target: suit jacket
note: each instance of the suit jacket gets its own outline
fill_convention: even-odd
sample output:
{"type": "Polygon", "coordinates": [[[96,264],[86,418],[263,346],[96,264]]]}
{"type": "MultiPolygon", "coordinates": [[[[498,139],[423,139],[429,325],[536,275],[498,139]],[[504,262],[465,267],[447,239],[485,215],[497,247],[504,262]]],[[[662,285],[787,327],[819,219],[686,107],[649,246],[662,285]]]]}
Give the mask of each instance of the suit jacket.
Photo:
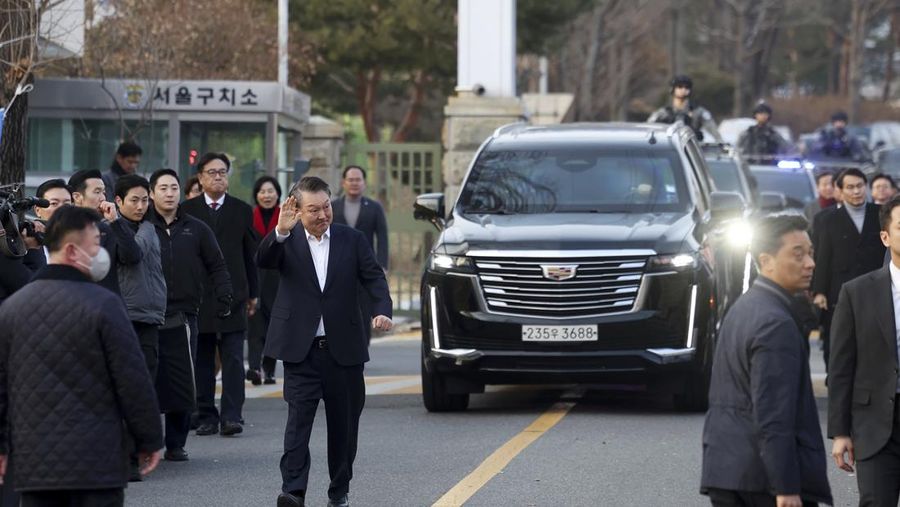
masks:
{"type": "MultiPolygon", "coordinates": [[[[354,228],[363,233],[371,248],[375,250],[378,263],[385,269],[389,269],[389,254],[387,222],[384,210],[380,203],[364,196],[361,199],[359,218],[354,228]]],[[[345,195],[332,201],[333,213],[333,223],[348,225],[345,215],[345,195]]]]}
{"type": "Polygon", "coordinates": [[[828,437],[849,436],[853,439],[856,459],[867,459],[883,448],[891,436],[898,371],[896,328],[889,267],[885,267],[844,284],[836,307],[831,329],[828,386],[828,437]]]}
{"type": "Polygon", "coordinates": [[[320,318],[323,318],[330,353],[339,364],[346,366],[361,364],[370,360],[364,330],[371,322],[364,322],[359,310],[358,285],[362,285],[373,299],[374,315],[392,316],[392,303],[384,273],[376,261],[371,248],[361,232],[340,224],[332,224],[325,287],[321,291],[304,228],[300,223],[283,243],[277,243],[274,230],[263,239],[257,254],[258,265],[262,268],[279,270],[280,276],[279,285],[272,311],[263,355],[285,361],[299,363],[306,358],[316,334],[320,318]]]}
{"type": "Polygon", "coordinates": [[[738,299],[724,319],[715,350],[709,396],[709,408],[704,425],[701,492],[710,488],[774,494],[799,494],[805,500],[831,504],[832,498],[827,478],[826,457],[810,375],[808,357],[808,343],[801,334],[796,316],[791,309],[791,295],[770,280],[760,277],[748,291],[738,299]]]}
{"type": "Polygon", "coordinates": [[[815,253],[816,271],[813,282],[813,293],[826,295],[830,309],[836,305],[842,284],[864,274],[881,268],[884,262],[885,248],[880,240],[879,206],[867,202],[862,233],[858,232],[845,206],[829,212],[824,211],[816,232],[815,253]]]}
{"type": "Polygon", "coordinates": [[[247,203],[226,194],[224,204],[215,212],[207,205],[203,194],[180,204],[184,211],[207,224],[214,232],[225,261],[232,284],[233,298],[230,316],[223,319],[217,318],[217,298],[213,291],[214,283],[207,283],[200,307],[199,320],[199,331],[205,333],[242,331],[247,329],[247,319],[246,304],[248,300],[258,297],[258,273],[253,261],[258,241],[258,237],[253,227],[252,208],[247,203]]]}

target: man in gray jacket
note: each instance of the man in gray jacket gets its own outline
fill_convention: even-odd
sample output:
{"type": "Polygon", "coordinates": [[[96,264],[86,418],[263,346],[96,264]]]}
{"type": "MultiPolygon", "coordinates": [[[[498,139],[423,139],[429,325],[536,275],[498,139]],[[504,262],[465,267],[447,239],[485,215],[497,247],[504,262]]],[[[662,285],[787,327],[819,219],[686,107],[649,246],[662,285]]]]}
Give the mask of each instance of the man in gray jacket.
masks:
{"type": "Polygon", "coordinates": [[[142,258],[139,263],[132,265],[119,264],[118,269],[119,283],[129,316],[144,352],[151,377],[155,379],[158,356],[158,327],[164,323],[167,297],[166,285],[161,263],[160,243],[153,225],[143,219],[149,208],[149,182],[140,175],[124,175],[117,180],[115,190],[117,206],[122,217],[130,230],[134,232],[136,241],[141,250],[142,258]]]}
{"type": "MultiPolygon", "coordinates": [[[[118,264],[118,275],[121,294],[125,302],[129,318],[133,326],[145,358],[146,366],[151,377],[155,382],[159,361],[159,327],[164,324],[167,301],[167,289],[161,263],[161,247],[153,224],[143,219],[149,208],[149,182],[143,177],[136,175],[124,175],[117,180],[115,190],[117,207],[128,231],[133,231],[135,240],[141,251],[141,262],[132,265],[118,264]]],[[[140,481],[141,477],[138,472],[137,455],[132,452],[130,481],[140,481]]]]}
{"type": "Polygon", "coordinates": [[[748,292],[740,297],[724,319],[714,356],[708,411],[704,425],[701,493],[708,494],[714,506],[769,505],[797,507],[833,502],[826,472],[826,456],[809,372],[808,343],[801,333],[799,320],[792,310],[792,296],[809,287],[815,263],[812,258],[812,245],[807,233],[807,221],[801,217],[781,215],[762,219],[755,229],[751,250],[759,265],[760,276],[748,292]]]}

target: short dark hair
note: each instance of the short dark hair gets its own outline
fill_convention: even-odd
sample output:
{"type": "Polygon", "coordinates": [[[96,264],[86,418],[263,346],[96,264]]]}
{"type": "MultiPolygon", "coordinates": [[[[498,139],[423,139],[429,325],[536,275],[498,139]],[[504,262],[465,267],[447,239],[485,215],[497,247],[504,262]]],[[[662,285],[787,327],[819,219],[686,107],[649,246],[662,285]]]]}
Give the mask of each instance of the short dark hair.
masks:
{"type": "Polygon", "coordinates": [[[847,113],[839,110],[839,111],[834,112],[831,117],[831,122],[839,121],[848,122],[849,120],[847,113]]]}
{"type": "Polygon", "coordinates": [[[783,238],[786,234],[797,231],[807,232],[809,226],[808,222],[803,216],[782,214],[767,216],[759,220],[755,226],[750,248],[754,259],[758,259],[761,254],[765,253],[775,256],[783,245],[783,238]]]}
{"type": "Polygon", "coordinates": [[[849,176],[853,176],[861,178],[865,183],[869,182],[866,176],[859,168],[849,168],[842,171],[837,177],[835,181],[836,185],[843,190],[843,185],[845,177],[849,176]]]}
{"type": "Polygon", "coordinates": [[[214,160],[220,160],[225,163],[227,169],[230,171],[231,166],[231,162],[228,156],[224,153],[208,152],[201,156],[196,163],[196,172],[201,173],[205,165],[214,160]]]}
{"type": "Polygon", "coordinates": [[[152,173],[149,180],[149,184],[151,188],[155,188],[158,179],[163,176],[170,176],[174,177],[180,186],[180,179],[176,171],[170,168],[162,168],[152,173]]]}
{"type": "Polygon", "coordinates": [[[367,179],[367,174],[365,170],[361,167],[357,165],[347,165],[343,170],[342,175],[342,179],[346,179],[348,172],[353,169],[358,169],[362,173],[364,181],[365,180],[367,179]]]}
{"type": "Polygon", "coordinates": [[[832,178],[833,181],[834,175],[831,171],[824,170],[826,171],[824,171],[818,172],[815,176],[815,181],[817,186],[819,184],[821,179],[827,176],[832,178]]]}
{"type": "Polygon", "coordinates": [[[138,156],[143,154],[141,147],[132,141],[127,141],[120,143],[115,154],[122,157],[138,156]]]}
{"type": "Polygon", "coordinates": [[[53,189],[60,188],[65,189],[69,193],[71,198],[72,191],[71,188],[67,185],[66,181],[60,178],[54,178],[46,181],[42,183],[37,187],[36,194],[36,198],[43,198],[46,192],[53,189]]]}
{"type": "Polygon", "coordinates": [[[183,190],[184,190],[185,197],[195,185],[199,187],[202,192],[202,186],[197,175],[192,175],[187,181],[183,190]]]}
{"type": "Polygon", "coordinates": [[[306,176],[294,184],[291,190],[291,194],[299,200],[301,192],[315,193],[324,191],[329,197],[332,195],[329,185],[325,181],[318,177],[314,176],[306,176]]]}
{"type": "Polygon", "coordinates": [[[82,231],[87,228],[92,224],[96,224],[100,222],[102,218],[98,212],[93,209],[66,205],[58,208],[54,213],[48,222],[44,236],[44,243],[49,252],[57,252],[62,248],[64,239],[69,233],[74,232],[82,231]]]}
{"type": "Polygon", "coordinates": [[[265,183],[271,183],[274,187],[280,201],[282,194],[282,189],[277,179],[273,177],[268,175],[264,175],[256,180],[253,187],[253,197],[255,202],[259,204],[257,197],[257,195],[260,191],[262,187],[265,183]]]}
{"type": "Polygon", "coordinates": [[[887,180],[889,184],[892,188],[897,189],[897,186],[894,180],[890,175],[883,173],[875,173],[872,177],[869,183],[872,188],[875,182],[880,179],[887,180]]]}
{"type": "Polygon", "coordinates": [[[87,179],[102,179],[102,173],[98,170],[94,169],[92,170],[83,170],[75,172],[68,180],[68,186],[72,192],[84,193],[87,188],[87,179]]]}
{"type": "Polygon", "coordinates": [[[881,230],[884,231],[889,231],[892,212],[894,208],[900,207],[900,194],[892,198],[885,203],[881,205],[879,214],[881,230]]]}
{"type": "Polygon", "coordinates": [[[120,177],[117,181],[115,187],[115,196],[116,196],[124,200],[131,189],[139,187],[144,188],[149,194],[150,190],[149,182],[142,176],[134,174],[128,174],[120,177]]]}

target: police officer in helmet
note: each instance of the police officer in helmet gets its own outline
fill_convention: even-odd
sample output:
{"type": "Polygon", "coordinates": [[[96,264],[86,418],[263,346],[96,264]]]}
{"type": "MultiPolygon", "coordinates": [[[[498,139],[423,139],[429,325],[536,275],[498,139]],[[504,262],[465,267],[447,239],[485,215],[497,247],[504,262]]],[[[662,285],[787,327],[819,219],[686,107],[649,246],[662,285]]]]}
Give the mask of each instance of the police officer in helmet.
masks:
{"type": "Polygon", "coordinates": [[[754,109],[753,114],[757,123],[742,133],[738,141],[738,146],[743,156],[751,158],[755,157],[764,158],[785,153],[789,150],[789,143],[769,124],[773,112],[771,106],[761,101],[754,109]]]}
{"type": "Polygon", "coordinates": [[[692,128],[699,141],[704,141],[704,130],[711,134],[717,142],[723,142],[715,122],[710,112],[701,106],[695,105],[691,99],[693,84],[691,78],[685,75],[678,75],[673,78],[670,83],[671,104],[663,107],[652,113],[646,122],[653,123],[665,123],[670,124],[681,121],[692,128]]]}
{"type": "Polygon", "coordinates": [[[812,156],[820,158],[828,158],[847,159],[857,161],[861,161],[868,158],[864,148],[859,140],[847,132],[848,116],[844,111],[837,111],[831,117],[831,128],[823,129],[820,133],[819,139],[812,149],[812,156]]]}

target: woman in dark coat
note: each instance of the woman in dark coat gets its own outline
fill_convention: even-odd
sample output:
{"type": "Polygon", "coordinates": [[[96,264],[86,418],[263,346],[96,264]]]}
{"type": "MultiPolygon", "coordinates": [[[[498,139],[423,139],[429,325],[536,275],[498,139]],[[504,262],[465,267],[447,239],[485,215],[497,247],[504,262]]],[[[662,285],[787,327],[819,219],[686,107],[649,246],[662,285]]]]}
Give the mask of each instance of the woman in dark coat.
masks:
{"type": "MultiPolygon", "coordinates": [[[[262,356],[271,309],[278,289],[278,272],[273,270],[259,269],[260,299],[259,310],[250,320],[248,339],[248,355],[249,367],[246,377],[255,385],[276,383],[274,378],[276,359],[262,356]]],[[[277,180],[270,176],[262,176],[254,183],[253,193],[256,204],[253,210],[253,225],[260,237],[264,237],[272,231],[278,223],[282,190],[277,180]]]]}

